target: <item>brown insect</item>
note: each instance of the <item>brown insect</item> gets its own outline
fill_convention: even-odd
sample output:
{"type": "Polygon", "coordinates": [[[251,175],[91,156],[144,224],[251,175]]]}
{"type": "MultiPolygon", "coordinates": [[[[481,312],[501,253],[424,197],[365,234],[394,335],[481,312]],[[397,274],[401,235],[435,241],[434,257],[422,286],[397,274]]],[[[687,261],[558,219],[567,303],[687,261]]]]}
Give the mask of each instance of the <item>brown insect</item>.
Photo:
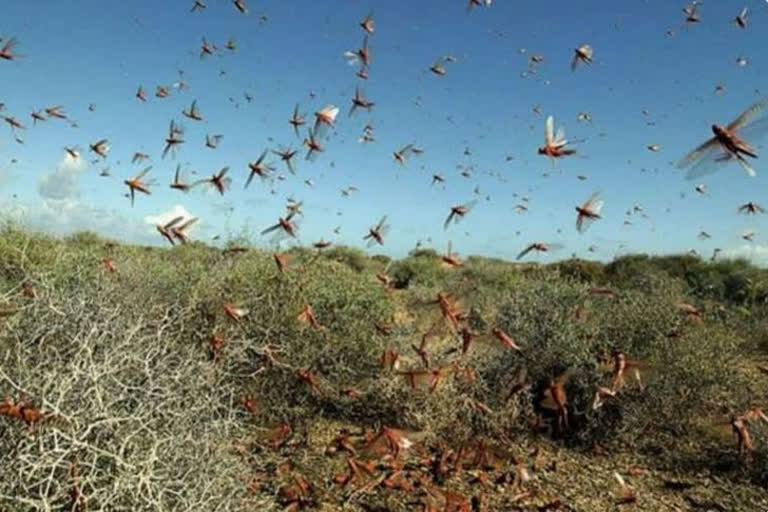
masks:
{"type": "Polygon", "coordinates": [[[235,322],[238,323],[248,314],[248,310],[237,307],[230,303],[223,303],[222,307],[226,315],[235,322]]]}
{"type": "Polygon", "coordinates": [[[453,57],[448,56],[444,56],[437,59],[429,69],[432,73],[438,76],[443,76],[447,74],[446,63],[456,61],[453,57]]]}
{"type": "Polygon", "coordinates": [[[739,416],[735,415],[731,415],[729,424],[737,441],[737,447],[739,456],[746,465],[752,462],[752,453],[754,450],[754,445],[749,431],[747,425],[752,422],[762,422],[768,425],[768,416],[758,407],[753,407],[744,414],[739,416]]]}
{"type": "Polygon", "coordinates": [[[490,7],[492,3],[492,0],[469,0],[467,7],[467,10],[470,11],[477,7],[490,7]]]}
{"type": "Polygon", "coordinates": [[[429,353],[427,350],[427,346],[430,338],[433,335],[435,326],[433,325],[426,332],[422,334],[420,343],[418,346],[412,343],[411,347],[421,360],[425,368],[429,368],[431,366],[430,362],[429,353]]]}
{"type": "Polygon", "coordinates": [[[560,244],[555,243],[535,242],[530,244],[522,251],[517,255],[516,259],[519,260],[532,251],[543,252],[543,253],[562,249],[564,247],[560,244]]]}
{"type": "Polygon", "coordinates": [[[700,309],[693,305],[682,302],[677,303],[677,307],[688,319],[694,323],[698,324],[702,323],[703,319],[703,315],[700,309]]]}
{"type": "Polygon", "coordinates": [[[363,40],[361,48],[356,51],[356,54],[361,63],[363,68],[366,69],[370,67],[371,59],[371,54],[368,42],[368,35],[366,35],[363,40]]]}
{"type": "Polygon", "coordinates": [[[233,4],[238,11],[243,14],[248,14],[248,11],[247,6],[245,0],[233,0],[233,4]]]}
{"type": "Polygon", "coordinates": [[[760,214],[765,213],[765,209],[757,203],[751,201],[742,205],[738,209],[738,213],[753,214],[760,214]]]}
{"type": "Polygon", "coordinates": [[[313,243],[312,246],[319,252],[330,247],[333,243],[329,241],[325,241],[325,240],[321,238],[322,239],[318,241],[313,243]]]}
{"type": "Polygon", "coordinates": [[[565,137],[564,129],[560,127],[555,136],[554,127],[554,120],[553,116],[548,116],[545,123],[545,145],[538,148],[538,154],[548,156],[552,162],[554,167],[556,159],[575,154],[577,150],[565,147],[570,143],[565,137]]]}
{"type": "Polygon", "coordinates": [[[639,369],[642,365],[641,363],[629,359],[623,352],[616,350],[613,354],[613,374],[611,386],[611,390],[614,392],[618,391],[624,384],[625,380],[625,376],[628,371],[632,370],[636,381],[642,391],[643,386],[639,369]]]}
{"type": "Polygon", "coordinates": [[[292,219],[296,213],[292,212],[285,217],[279,218],[277,223],[269,227],[261,232],[261,236],[281,229],[283,233],[295,238],[297,237],[297,233],[298,227],[296,223],[292,221],[292,219]]]}
{"type": "Polygon", "coordinates": [[[754,447],[751,436],[747,428],[747,422],[744,417],[732,415],[730,420],[730,424],[735,438],[736,436],[738,453],[739,457],[747,463],[751,462],[751,454],[754,449],[754,447]]]}
{"type": "Polygon", "coordinates": [[[306,304],[299,314],[297,315],[297,319],[301,322],[309,325],[315,329],[321,329],[323,328],[319,323],[316,318],[312,309],[311,305],[306,304]]]}
{"type": "Polygon", "coordinates": [[[226,255],[231,254],[242,254],[248,252],[248,248],[246,247],[231,244],[229,245],[223,249],[222,253],[226,255]]]}
{"type": "Polygon", "coordinates": [[[700,22],[700,17],[697,11],[699,4],[698,0],[694,0],[691,4],[685,6],[683,9],[684,14],[686,15],[685,20],[686,25],[700,22]]]}
{"type": "Polygon", "coordinates": [[[0,405],[0,415],[9,417],[24,421],[27,425],[30,433],[34,433],[35,427],[42,423],[55,419],[54,415],[45,414],[38,408],[34,407],[25,395],[21,394],[17,402],[13,403],[8,395],[5,396],[3,401],[0,405]]]}
{"type": "Polygon", "coordinates": [[[111,273],[114,273],[118,271],[116,264],[113,259],[109,258],[104,258],[101,260],[101,264],[104,269],[111,273]]]}
{"type": "Polygon", "coordinates": [[[184,133],[184,128],[181,126],[176,124],[172,119],[170,122],[168,135],[165,141],[166,144],[162,154],[163,160],[169,152],[176,149],[179,145],[184,143],[186,141],[182,138],[184,133]]]}
{"type": "Polygon", "coordinates": [[[214,332],[209,336],[208,344],[210,359],[214,362],[218,361],[221,352],[225,344],[225,339],[219,334],[214,332]]]}
{"type": "Polygon", "coordinates": [[[288,261],[288,255],[283,253],[274,253],[273,258],[277,266],[280,273],[284,273],[287,269],[288,261]]]}
{"type": "Polygon", "coordinates": [[[189,236],[185,231],[200,219],[197,217],[191,217],[185,221],[180,225],[176,226],[172,226],[170,229],[171,234],[179,241],[183,244],[189,243],[189,236]]]}
{"type": "Polygon", "coordinates": [[[299,475],[294,475],[293,479],[294,483],[280,488],[279,492],[280,501],[287,507],[283,509],[287,512],[293,512],[315,506],[315,501],[312,497],[313,489],[309,482],[303,477],[299,475]]]}
{"type": "Polygon", "coordinates": [[[592,296],[600,296],[605,297],[609,299],[613,299],[616,298],[616,293],[612,290],[608,288],[602,287],[592,287],[588,290],[588,294],[592,296]]]}
{"type": "Polygon", "coordinates": [[[190,12],[194,12],[200,10],[206,9],[207,8],[207,4],[206,4],[201,0],[194,0],[194,3],[190,11],[190,12]]]}
{"type": "Polygon", "coordinates": [[[275,168],[269,164],[263,163],[268,151],[265,149],[256,161],[248,163],[248,165],[250,172],[244,187],[247,188],[255,176],[259,176],[263,180],[269,179],[269,174],[275,170],[275,168]]]}
{"type": "Polygon", "coordinates": [[[475,338],[475,334],[469,327],[465,325],[461,329],[459,333],[462,342],[461,351],[461,357],[464,357],[469,351],[473,343],[475,338]]]}
{"type": "Polygon", "coordinates": [[[347,473],[340,473],[334,477],[334,482],[340,486],[345,487],[353,482],[363,478],[363,472],[369,476],[373,476],[375,471],[376,463],[375,461],[362,462],[350,457],[347,457],[347,473]]]}
{"type": "Polygon", "coordinates": [[[305,159],[312,161],[315,159],[317,154],[323,152],[324,148],[319,142],[318,138],[315,133],[314,129],[309,129],[308,133],[308,137],[304,139],[303,143],[308,149],[305,159]]]}
{"type": "Polygon", "coordinates": [[[414,144],[409,144],[398,150],[393,153],[394,160],[399,164],[404,166],[407,159],[411,154],[417,154],[414,150],[414,144]]]}
{"type": "Polygon", "coordinates": [[[592,59],[594,51],[590,45],[586,44],[580,46],[574,50],[574,55],[571,64],[571,68],[574,72],[580,62],[591,65],[593,61],[592,59]]]}
{"type": "Polygon", "coordinates": [[[86,512],[87,508],[87,500],[82,491],[80,483],[79,467],[76,459],[75,459],[69,463],[69,475],[72,481],[72,486],[70,490],[71,508],[74,512],[86,512]]]}
{"type": "Polygon", "coordinates": [[[382,486],[388,489],[399,490],[406,492],[412,492],[414,488],[413,484],[407,479],[404,471],[400,469],[396,469],[389,474],[381,483],[382,486]]]}
{"type": "Polygon", "coordinates": [[[11,61],[17,57],[13,52],[19,41],[14,37],[12,37],[6,41],[4,45],[0,49],[0,59],[11,61]]]}
{"type": "Polygon", "coordinates": [[[152,169],[152,165],[144,169],[138,174],[130,179],[124,180],[124,184],[129,187],[130,198],[132,207],[134,205],[135,195],[135,191],[139,191],[145,194],[150,195],[151,193],[148,187],[151,183],[142,181],[143,177],[152,169]]]}
{"type": "Polygon", "coordinates": [[[6,116],[2,119],[10,126],[11,130],[22,129],[22,130],[26,128],[19,120],[13,117],[7,116],[6,116]]]}
{"type": "Polygon", "coordinates": [[[461,494],[452,491],[442,490],[425,482],[424,486],[427,492],[427,496],[424,501],[425,506],[425,510],[437,512],[445,511],[460,512],[472,512],[472,508],[469,500],[461,494]]]}
{"type": "Polygon", "coordinates": [[[475,207],[478,202],[479,201],[475,199],[465,204],[455,205],[451,206],[449,214],[444,222],[444,229],[447,229],[451,222],[453,221],[457,223],[462,219],[475,207]]]}
{"type": "Polygon", "coordinates": [[[174,174],[174,178],[169,187],[173,189],[179,190],[186,193],[191,189],[191,185],[183,181],[181,168],[181,164],[178,164],[174,174]]]}
{"type": "Polygon", "coordinates": [[[258,410],[257,400],[254,395],[242,395],[239,400],[241,406],[254,417],[257,414],[258,410]]]}
{"type": "Polygon", "coordinates": [[[385,289],[389,289],[393,287],[394,281],[390,275],[387,272],[390,267],[392,263],[390,260],[381,272],[377,272],[375,275],[376,279],[383,285],[385,289]]]}
{"type": "Polygon", "coordinates": [[[174,226],[183,220],[183,216],[179,216],[174,218],[170,221],[163,225],[159,224],[156,224],[156,228],[160,235],[164,237],[171,245],[175,245],[174,239],[172,234],[170,230],[174,226]]]}
{"type": "Polygon", "coordinates": [[[135,94],[136,98],[143,102],[146,102],[146,94],[144,88],[140,85],[137,90],[135,94]]]}
{"type": "Polygon", "coordinates": [[[201,49],[200,58],[204,58],[207,55],[213,55],[217,49],[215,45],[207,41],[205,37],[203,37],[202,42],[201,49]]]}
{"type": "Polygon", "coordinates": [[[401,430],[389,427],[382,426],[379,432],[369,440],[364,447],[365,451],[373,455],[382,456],[389,456],[397,460],[401,454],[411,448],[415,445],[415,439],[412,439],[411,434],[401,430]]]}
{"type": "Polygon", "coordinates": [[[143,162],[145,160],[151,158],[147,154],[140,152],[135,152],[132,158],[131,163],[134,164],[143,162]]]}
{"type": "Polygon", "coordinates": [[[186,117],[193,120],[198,121],[202,121],[203,117],[200,112],[197,106],[197,100],[193,100],[193,101],[189,108],[185,110],[182,110],[182,114],[186,117]]]}
{"type": "Polygon", "coordinates": [[[419,369],[404,371],[399,371],[395,373],[404,377],[412,389],[418,389],[426,386],[430,393],[434,393],[442,380],[451,372],[456,373],[457,369],[455,365],[451,364],[444,367],[419,369]]]}
{"type": "Polygon", "coordinates": [[[105,160],[110,149],[107,139],[102,139],[89,145],[90,150],[100,156],[105,160]]]}
{"type": "Polygon", "coordinates": [[[371,110],[375,104],[375,103],[365,98],[364,94],[359,87],[356,86],[355,95],[352,99],[352,105],[349,112],[350,117],[355,113],[358,108],[361,108],[366,110],[370,113],[371,110]]]}
{"type": "Polygon", "coordinates": [[[601,219],[600,213],[604,203],[600,196],[599,192],[594,192],[585,202],[575,208],[577,212],[576,229],[582,234],[594,220],[601,219]]]}
{"type": "Polygon", "coordinates": [[[305,114],[299,114],[299,104],[296,104],[291,118],[289,121],[293,128],[297,137],[299,136],[299,128],[306,124],[305,114]]]}
{"type": "Polygon", "coordinates": [[[226,176],[229,171],[229,167],[225,166],[216,173],[215,173],[209,178],[205,178],[197,181],[192,184],[193,187],[199,184],[209,184],[223,196],[225,191],[228,189],[231,183],[231,179],[226,176]]]}
{"type": "Polygon", "coordinates": [[[379,359],[380,365],[383,369],[384,368],[388,367],[391,372],[399,368],[400,352],[395,348],[389,348],[384,350],[383,350],[381,355],[379,359]]]}
{"type": "Polygon", "coordinates": [[[293,174],[295,174],[295,168],[292,162],[292,160],[298,152],[297,150],[294,150],[290,147],[286,148],[282,148],[279,150],[273,150],[272,153],[280,157],[280,158],[286,165],[289,171],[293,174]]]}
{"type": "Polygon", "coordinates": [[[328,129],[334,125],[337,116],[339,112],[339,108],[332,105],[328,105],[315,112],[315,121],[314,130],[316,135],[321,138],[325,137],[328,129]]]}
{"type": "Polygon", "coordinates": [[[73,160],[77,160],[80,156],[80,152],[78,148],[74,147],[75,148],[66,147],[64,148],[67,153],[73,160]]]}
{"type": "Polygon", "coordinates": [[[497,327],[494,327],[491,332],[494,337],[500,342],[503,347],[512,349],[522,354],[522,350],[513,338],[501,329],[497,327]]]}
{"type": "Polygon", "coordinates": [[[205,146],[210,149],[216,149],[224,135],[219,134],[215,135],[206,134],[205,141],[205,146]]]}
{"type": "Polygon", "coordinates": [[[432,303],[438,305],[440,309],[443,318],[452,326],[454,330],[458,330],[459,323],[465,319],[466,313],[460,309],[458,302],[449,294],[442,292],[438,292],[436,300],[432,303]]]}
{"type": "Polygon", "coordinates": [[[28,283],[23,283],[21,292],[22,296],[32,299],[36,299],[40,297],[40,295],[36,288],[32,286],[28,283]]]}
{"type": "Polygon", "coordinates": [[[743,29],[746,29],[748,24],[748,7],[745,6],[742,10],[734,19],[734,23],[743,29]]]}
{"type": "Polygon", "coordinates": [[[13,403],[8,395],[5,395],[4,400],[0,405],[0,415],[13,418],[20,419],[22,418],[20,409],[19,405],[13,403]]]}
{"type": "Polygon", "coordinates": [[[48,119],[39,111],[34,111],[30,113],[30,115],[33,120],[33,126],[35,126],[38,121],[44,122],[48,119]]]}
{"type": "Polygon", "coordinates": [[[166,98],[170,95],[168,86],[160,86],[160,85],[156,87],[156,89],[155,96],[159,98],[166,98]]]}
{"type": "Polygon", "coordinates": [[[557,425],[560,433],[569,429],[568,411],[567,407],[568,403],[567,395],[564,386],[568,378],[567,371],[559,376],[550,378],[547,386],[544,392],[544,398],[541,403],[542,407],[555,410],[557,414],[557,425]]]}
{"type": "Polygon", "coordinates": [[[377,243],[380,245],[384,245],[384,238],[389,231],[390,225],[386,224],[387,218],[385,214],[380,220],[377,225],[370,228],[368,234],[363,237],[364,240],[369,240],[366,246],[370,247],[377,243]]]}
{"type": "Polygon", "coordinates": [[[719,169],[719,164],[730,162],[735,159],[750,176],[755,176],[755,171],[747,160],[746,156],[757,160],[758,156],[755,148],[748,143],[745,137],[757,137],[765,134],[768,124],[763,122],[752,123],[754,119],[768,106],[768,98],[754,104],[744,111],[733,121],[724,127],[716,124],[711,127],[714,136],[693,150],[675,165],[681,169],[694,164],[686,175],[686,179],[691,180],[711,173],[719,169]]]}
{"type": "Polygon", "coordinates": [[[463,266],[463,262],[460,260],[456,254],[452,252],[452,243],[449,241],[446,253],[441,256],[441,261],[444,266],[448,268],[457,268],[463,266]]]}
{"type": "Polygon", "coordinates": [[[360,26],[366,34],[372,35],[375,31],[375,23],[373,17],[373,13],[371,12],[360,21],[360,26]]]}

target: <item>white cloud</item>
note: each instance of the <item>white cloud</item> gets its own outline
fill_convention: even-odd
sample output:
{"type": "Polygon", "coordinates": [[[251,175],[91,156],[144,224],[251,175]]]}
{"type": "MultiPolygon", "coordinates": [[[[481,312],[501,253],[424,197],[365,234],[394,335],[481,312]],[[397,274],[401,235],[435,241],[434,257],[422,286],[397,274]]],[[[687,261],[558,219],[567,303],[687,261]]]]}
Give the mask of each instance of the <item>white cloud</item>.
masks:
{"type": "Polygon", "coordinates": [[[757,244],[743,244],[742,246],[735,248],[727,249],[722,251],[723,257],[730,258],[745,258],[759,266],[768,266],[768,246],[765,246],[757,244]]]}
{"type": "Polygon", "coordinates": [[[68,152],[65,152],[64,155],[57,165],[57,169],[65,171],[74,172],[80,172],[88,167],[88,162],[82,156],[76,159],[71,156],[68,152]]]}
{"type": "MultiPolygon", "coordinates": [[[[49,198],[31,202],[16,200],[0,200],[0,218],[10,221],[22,228],[59,236],[66,236],[78,231],[89,230],[107,238],[130,244],[151,245],[164,245],[162,238],[158,236],[155,225],[160,223],[164,224],[178,216],[188,219],[194,216],[183,205],[177,204],[167,211],[141,218],[128,215],[123,211],[116,209],[99,208],[75,198],[54,199],[49,198]]],[[[212,226],[206,224],[200,220],[189,227],[188,232],[194,239],[203,240],[209,239],[213,235],[212,226]]]]}
{"type": "Polygon", "coordinates": [[[6,201],[0,202],[0,216],[11,220],[28,229],[45,232],[56,235],[67,235],[79,230],[90,230],[109,238],[124,240],[135,243],[148,244],[157,243],[156,237],[146,231],[146,225],[137,220],[128,218],[118,211],[95,207],[85,203],[76,198],[69,198],[59,199],[47,198],[33,204],[20,201],[6,201]]]}
{"type": "Polygon", "coordinates": [[[70,156],[69,153],[65,153],[59,162],[54,172],[42,175],[38,183],[38,192],[43,198],[57,200],[66,200],[79,198],[80,194],[80,189],[79,178],[80,172],[86,168],[88,164],[82,157],[75,159],[70,156]]]}
{"type": "Polygon", "coordinates": [[[38,182],[38,192],[44,199],[62,200],[77,199],[80,195],[80,189],[78,180],[76,176],[70,172],[57,170],[55,172],[43,175],[38,182]]]}

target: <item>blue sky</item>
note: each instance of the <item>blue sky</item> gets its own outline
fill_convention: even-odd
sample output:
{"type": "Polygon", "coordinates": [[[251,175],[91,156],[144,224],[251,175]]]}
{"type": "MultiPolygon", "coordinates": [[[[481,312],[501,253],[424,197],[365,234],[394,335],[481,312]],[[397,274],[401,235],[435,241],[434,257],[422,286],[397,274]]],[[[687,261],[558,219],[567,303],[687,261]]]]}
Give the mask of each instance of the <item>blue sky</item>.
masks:
{"type": "Polygon", "coordinates": [[[736,215],[737,206],[751,200],[762,203],[768,171],[761,158],[751,179],[735,164],[693,183],[671,165],[709,136],[711,123],[725,124],[768,91],[764,33],[768,24],[768,3],[755,1],[708,1],[699,8],[701,23],[684,28],[683,1],[493,2],[491,7],[467,12],[464,0],[312,1],[249,1],[249,15],[239,14],[229,0],[207,0],[208,9],[190,14],[192,0],[111,2],[84,0],[72,3],[56,1],[10,2],[3,9],[0,38],[18,37],[20,59],[0,62],[2,115],[14,116],[27,125],[18,144],[8,126],[0,126],[0,210],[37,227],[60,233],[86,228],[139,243],[163,244],[151,222],[183,211],[202,218],[191,237],[209,241],[214,234],[248,233],[256,246],[269,246],[269,239],[257,234],[282,215],[288,196],[305,201],[299,243],[324,239],[361,248],[367,228],[387,213],[392,229],[381,252],[403,257],[419,240],[442,251],[450,239],[459,255],[476,254],[512,258],[531,241],[561,242],[566,248],[549,258],[577,255],[605,259],[627,252],[669,253],[695,249],[707,257],[716,248],[768,262],[768,227],[764,218],[736,215]],[[296,177],[275,162],[285,180],[243,188],[251,162],[266,148],[302,144],[287,123],[296,102],[309,114],[329,103],[341,107],[335,132],[326,142],[326,152],[312,162],[299,158],[296,177]],[[198,189],[185,196],[167,187],[177,163],[203,177],[229,165],[234,186],[222,197],[198,189]],[[542,144],[545,117],[551,114],[577,144],[578,154],[553,165],[535,151],[542,144]],[[360,81],[342,53],[359,48],[364,35],[357,23],[371,11],[376,23],[369,80],[360,81]],[[129,161],[136,150],[151,155],[152,196],[139,195],[132,209],[122,181],[141,169],[129,161]],[[583,234],[576,233],[574,207],[597,189],[605,197],[604,217],[583,234]],[[160,159],[170,119],[183,123],[187,141],[174,158],[160,159]],[[60,104],[79,127],[54,119],[32,126],[31,111],[60,104]],[[452,205],[480,198],[474,210],[459,224],[443,230],[442,223],[452,205]],[[370,113],[346,116],[357,84],[376,105],[370,113]],[[573,48],[588,43],[595,49],[593,65],[569,70],[573,48]],[[91,165],[88,144],[107,137],[112,148],[106,161],[91,165]],[[401,168],[393,161],[392,152],[411,142],[425,149],[401,168]],[[180,69],[190,88],[163,99],[154,97],[155,87],[177,83],[180,69]],[[199,59],[202,36],[222,48],[220,56],[199,59]],[[429,67],[443,55],[454,55],[443,77],[428,72],[429,67]],[[180,115],[195,98],[205,120],[199,124],[180,115]],[[744,5],[750,6],[748,29],[740,30],[732,21],[744,5]],[[80,146],[85,163],[67,161],[63,147],[80,146]],[[374,125],[375,143],[357,142],[367,121],[374,125]],[[535,74],[522,75],[533,53],[544,57],[535,74]],[[216,151],[204,147],[205,133],[224,135],[216,151]],[[527,214],[512,210],[524,195],[529,198],[527,214]],[[446,187],[430,186],[433,172],[446,177],[446,187]],[[150,100],[141,104],[134,95],[141,84],[150,100]],[[460,175],[456,165],[472,165],[471,178],[460,175]],[[230,36],[238,43],[235,53],[222,49],[230,36]],[[590,112],[592,124],[577,122],[578,112],[590,112]],[[351,184],[360,190],[343,198],[339,190],[351,184]],[[747,229],[758,233],[751,244],[740,238],[747,229]],[[625,215],[637,203],[648,216],[625,215]],[[707,197],[694,192],[697,183],[708,185],[707,197]],[[696,239],[702,229],[713,235],[709,241],[696,239]],[[747,66],[736,65],[739,55],[748,58],[747,66]],[[657,154],[646,149],[650,143],[661,146],[657,154]],[[724,94],[714,94],[718,83],[725,85],[724,94]],[[111,177],[98,176],[108,164],[111,177]]]}

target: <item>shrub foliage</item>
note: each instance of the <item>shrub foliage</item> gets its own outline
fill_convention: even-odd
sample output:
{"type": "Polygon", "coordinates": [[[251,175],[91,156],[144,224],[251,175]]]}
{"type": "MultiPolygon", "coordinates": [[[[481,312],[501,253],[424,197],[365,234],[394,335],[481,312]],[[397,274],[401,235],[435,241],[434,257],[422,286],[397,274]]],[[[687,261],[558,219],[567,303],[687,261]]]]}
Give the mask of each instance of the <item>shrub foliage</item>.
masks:
{"type": "MultiPolygon", "coordinates": [[[[552,435],[571,445],[590,447],[596,444],[655,449],[684,436],[692,442],[710,443],[698,427],[715,412],[742,412],[766,398],[741,369],[749,357],[758,357],[768,349],[764,304],[768,291],[766,272],[740,261],[708,263],[689,257],[624,257],[607,265],[573,260],[542,268],[472,257],[460,268],[445,268],[436,252],[420,251],[399,262],[340,247],[327,252],[291,251],[288,271],[279,272],[270,253],[225,253],[198,243],[166,250],[110,245],[87,232],[60,241],[6,227],[0,238],[1,329],[0,334],[0,392],[13,404],[26,399],[47,418],[31,425],[9,415],[0,416],[0,497],[15,510],[68,510],[75,506],[73,488],[77,487],[94,509],[171,510],[245,510],[266,502],[261,494],[247,491],[242,476],[253,469],[232,446],[284,424],[296,431],[318,419],[376,428],[383,425],[423,431],[427,440],[498,438],[529,432],[532,424],[548,426],[552,435]],[[597,389],[612,386],[611,353],[624,352],[640,374],[640,386],[632,373],[601,408],[591,406],[597,389]],[[568,429],[561,428],[545,397],[553,379],[562,383],[567,396],[568,429]],[[460,313],[460,325],[473,334],[470,345],[438,306],[438,294],[449,294],[460,313]],[[426,366],[444,369],[437,380],[418,387],[403,374],[426,366]],[[517,341],[522,351],[505,348],[491,333],[497,327],[517,341]],[[702,312],[703,322],[695,322],[676,306],[681,302],[694,303],[702,312]],[[400,354],[396,366],[380,363],[384,351],[400,354]],[[388,272],[393,286],[385,287],[374,274],[388,272]],[[228,316],[224,304],[240,309],[243,316],[228,316]],[[115,273],[106,269],[104,258],[115,264],[115,273]]],[[[757,444],[755,475],[765,475],[765,442],[757,444]]],[[[723,456],[737,457],[732,446],[726,445],[723,456]]]]}

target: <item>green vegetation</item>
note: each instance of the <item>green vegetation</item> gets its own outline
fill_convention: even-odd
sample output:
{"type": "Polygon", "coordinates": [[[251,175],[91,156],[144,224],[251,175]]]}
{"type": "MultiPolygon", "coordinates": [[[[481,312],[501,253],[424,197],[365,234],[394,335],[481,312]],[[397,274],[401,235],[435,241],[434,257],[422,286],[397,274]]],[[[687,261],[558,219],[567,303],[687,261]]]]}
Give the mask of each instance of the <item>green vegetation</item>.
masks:
{"type": "Polygon", "coordinates": [[[755,420],[747,425],[755,444],[749,465],[739,456],[728,418],[767,404],[766,376],[758,368],[768,357],[768,273],[743,261],[706,262],[687,256],[627,256],[608,264],[575,260],[549,265],[519,264],[470,256],[460,268],[446,268],[437,253],[425,249],[397,262],[339,246],[320,253],[301,248],[287,251],[288,269],[281,274],[269,252],[223,252],[198,243],[167,249],[112,245],[88,232],[58,240],[6,226],[0,234],[0,394],[9,396],[0,423],[0,505],[3,510],[78,510],[72,491],[76,487],[93,510],[266,510],[315,505],[322,510],[416,510],[428,498],[440,510],[452,510],[445,491],[488,502],[488,510],[531,510],[560,499],[574,510],[615,510],[619,488],[611,473],[618,470],[636,492],[639,510],[685,509],[756,510],[768,506],[768,428],[755,420]],[[403,453],[376,454],[373,434],[384,427],[406,431],[417,444],[403,453]],[[622,386],[598,408],[592,408],[597,388],[614,386],[611,354],[621,350],[632,362],[622,386]],[[345,486],[337,475],[351,471],[338,436],[347,431],[357,461],[377,466],[345,486]],[[8,408],[22,395],[51,419],[28,426],[8,408]],[[552,378],[567,394],[567,428],[558,424],[558,411],[548,403],[552,378]],[[448,472],[435,462],[462,447],[473,455],[448,472]],[[312,485],[303,500],[288,495],[299,474],[312,485]],[[503,346],[490,332],[499,327],[520,345],[522,353],[503,346]],[[415,490],[387,488],[397,467],[415,490]],[[401,374],[426,367],[417,350],[422,343],[434,374],[401,374]],[[457,318],[457,330],[436,303],[441,293],[457,318]],[[386,351],[400,355],[395,369],[380,360],[386,351]],[[688,303],[701,310],[701,322],[677,306],[688,303]],[[531,481],[514,480],[523,464],[530,470],[531,481]],[[473,332],[472,344],[462,345],[461,329],[473,332]],[[375,275],[384,272],[392,279],[388,289],[375,275]],[[228,317],[225,304],[245,311],[228,317]],[[77,479],[68,471],[77,462],[77,479]]]}

